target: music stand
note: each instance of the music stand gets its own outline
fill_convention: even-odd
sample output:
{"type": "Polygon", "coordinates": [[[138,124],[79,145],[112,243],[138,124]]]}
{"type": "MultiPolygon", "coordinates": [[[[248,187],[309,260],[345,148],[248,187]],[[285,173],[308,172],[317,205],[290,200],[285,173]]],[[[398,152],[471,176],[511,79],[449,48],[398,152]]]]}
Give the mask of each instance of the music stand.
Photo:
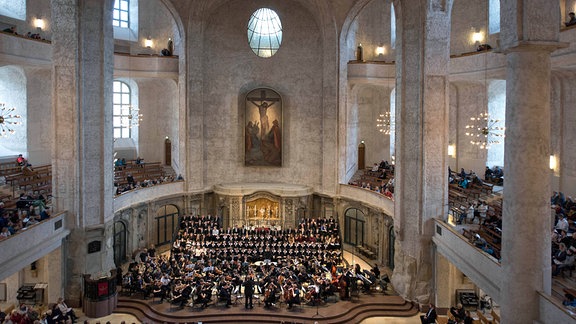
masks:
{"type": "Polygon", "coordinates": [[[320,317],[324,317],[323,315],[319,314],[319,306],[321,298],[319,298],[319,297],[315,299],[316,307],[316,314],[311,317],[313,318],[320,317]]]}

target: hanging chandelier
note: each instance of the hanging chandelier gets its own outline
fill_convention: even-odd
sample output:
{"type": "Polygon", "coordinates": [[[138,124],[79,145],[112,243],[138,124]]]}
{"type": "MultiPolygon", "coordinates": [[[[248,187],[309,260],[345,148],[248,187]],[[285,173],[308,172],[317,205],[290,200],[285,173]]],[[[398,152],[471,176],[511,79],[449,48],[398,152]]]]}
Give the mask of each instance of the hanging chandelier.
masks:
{"type": "Polygon", "coordinates": [[[13,125],[18,125],[22,124],[20,115],[12,114],[12,112],[16,111],[14,107],[10,108],[6,108],[5,103],[0,103],[0,137],[4,137],[10,134],[14,134],[15,132],[13,125]]]}
{"type": "Polygon", "coordinates": [[[123,122],[125,122],[123,126],[131,128],[139,126],[143,119],[142,118],[143,114],[139,113],[139,109],[137,107],[129,106],[123,106],[122,109],[128,109],[128,113],[126,114],[122,114],[124,115],[123,122]]]}
{"type": "Polygon", "coordinates": [[[486,113],[482,113],[477,117],[470,117],[470,124],[466,125],[466,135],[471,137],[470,143],[478,146],[482,149],[489,149],[492,145],[501,144],[505,136],[505,127],[498,126],[502,121],[498,119],[493,119],[486,113]]]}
{"type": "Polygon", "coordinates": [[[394,130],[394,121],[390,112],[386,111],[384,114],[380,114],[376,121],[377,121],[377,127],[380,132],[386,135],[390,135],[394,130]]]}

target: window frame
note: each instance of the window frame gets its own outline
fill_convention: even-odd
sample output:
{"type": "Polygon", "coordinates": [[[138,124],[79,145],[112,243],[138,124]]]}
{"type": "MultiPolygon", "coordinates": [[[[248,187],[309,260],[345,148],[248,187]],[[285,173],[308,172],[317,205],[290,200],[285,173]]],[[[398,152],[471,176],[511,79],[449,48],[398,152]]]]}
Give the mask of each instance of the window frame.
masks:
{"type": "Polygon", "coordinates": [[[123,81],[118,80],[113,80],[113,85],[113,138],[131,138],[132,134],[131,129],[131,124],[130,117],[132,114],[131,108],[132,104],[132,90],[129,84],[123,81]],[[114,88],[116,88],[115,83],[119,83],[121,88],[119,92],[114,88]],[[120,128],[120,136],[116,136],[116,130],[120,128]],[[127,103],[123,100],[126,96],[127,95],[128,101],[127,103]],[[116,114],[118,106],[120,110],[120,114],[116,114]],[[117,118],[120,118],[120,124],[116,123],[117,118]],[[115,101],[119,95],[120,99],[120,102],[115,101]],[[122,91],[125,86],[128,91],[126,92],[122,91]],[[129,119],[127,123],[123,123],[125,119],[129,119]],[[127,136],[123,136],[125,131],[127,132],[127,136]],[[127,107],[127,114],[124,113],[127,107]]]}
{"type": "Polygon", "coordinates": [[[247,38],[249,46],[253,52],[259,57],[265,58],[269,58],[275,55],[281,47],[283,38],[283,33],[282,22],[277,12],[272,9],[262,7],[253,12],[248,20],[247,29],[247,38]],[[267,28],[263,28],[263,24],[265,24],[267,28]]]}
{"type": "Polygon", "coordinates": [[[115,0],[114,2],[113,13],[113,27],[121,28],[125,28],[129,29],[130,27],[130,0],[115,0]],[[125,12],[126,14],[126,19],[122,19],[122,13],[125,12]],[[124,10],[122,4],[126,3],[125,9],[124,10]],[[118,20],[116,17],[115,19],[117,11],[118,13],[118,20]],[[122,26],[123,21],[126,25],[127,26],[122,26]],[[117,21],[117,25],[115,24],[117,21]]]}

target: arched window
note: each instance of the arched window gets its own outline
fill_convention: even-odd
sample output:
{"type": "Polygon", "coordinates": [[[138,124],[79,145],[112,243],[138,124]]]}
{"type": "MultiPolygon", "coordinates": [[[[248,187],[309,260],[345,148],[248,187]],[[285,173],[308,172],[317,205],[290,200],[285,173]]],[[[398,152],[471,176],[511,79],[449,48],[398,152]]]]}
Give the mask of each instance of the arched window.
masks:
{"type": "Polygon", "coordinates": [[[114,260],[116,266],[120,266],[123,262],[127,260],[126,253],[126,227],[124,223],[120,221],[114,222],[114,242],[113,240],[114,260]]]}
{"type": "Polygon", "coordinates": [[[489,0],[489,34],[499,33],[500,31],[500,0],[489,0]]]}
{"type": "Polygon", "coordinates": [[[0,0],[0,15],[20,20],[26,20],[26,0],[0,0]]]}
{"type": "Polygon", "coordinates": [[[280,46],[282,41],[282,27],[280,19],[277,13],[271,9],[267,8],[261,8],[253,13],[249,21],[247,31],[249,44],[254,53],[259,56],[265,58],[273,56],[276,53],[280,46]]]}
{"type": "Polygon", "coordinates": [[[392,2],[391,4],[391,48],[394,49],[395,49],[396,37],[396,20],[394,6],[392,2]]]}
{"type": "Polygon", "coordinates": [[[168,243],[171,241],[173,236],[177,229],[178,225],[178,221],[179,213],[177,207],[173,205],[166,205],[159,208],[157,212],[156,221],[157,235],[156,246],[160,246],[168,243]]]}
{"type": "Polygon", "coordinates": [[[130,132],[132,115],[131,94],[130,87],[126,83],[119,81],[113,81],[113,120],[114,138],[130,138],[131,134],[130,132]]]}
{"type": "Polygon", "coordinates": [[[345,232],[344,239],[346,243],[356,246],[361,246],[364,242],[364,230],[365,220],[363,212],[355,208],[351,208],[345,211],[345,232]]]}

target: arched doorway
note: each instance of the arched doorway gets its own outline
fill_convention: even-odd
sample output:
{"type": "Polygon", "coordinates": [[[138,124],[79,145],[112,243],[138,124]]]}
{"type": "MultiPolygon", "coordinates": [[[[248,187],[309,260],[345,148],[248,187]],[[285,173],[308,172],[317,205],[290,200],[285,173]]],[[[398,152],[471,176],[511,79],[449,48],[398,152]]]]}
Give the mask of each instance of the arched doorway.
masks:
{"type": "Polygon", "coordinates": [[[388,267],[393,270],[394,268],[395,244],[395,237],[394,228],[392,225],[389,230],[388,237],[389,237],[388,248],[388,267]]]}
{"type": "Polygon", "coordinates": [[[355,208],[351,208],[345,211],[345,217],[344,242],[356,246],[360,246],[364,244],[364,233],[365,217],[363,212],[355,208]]]}
{"type": "Polygon", "coordinates": [[[114,260],[116,266],[118,267],[127,260],[126,253],[126,228],[125,224],[121,221],[114,222],[114,238],[113,242],[114,260]]]}
{"type": "Polygon", "coordinates": [[[358,149],[358,170],[362,170],[365,169],[365,146],[364,142],[363,142],[359,144],[358,149]]]}
{"type": "Polygon", "coordinates": [[[173,205],[166,205],[159,208],[157,212],[156,221],[157,236],[156,237],[156,246],[160,246],[169,243],[172,239],[175,232],[178,226],[179,212],[177,207],[173,205]]]}

